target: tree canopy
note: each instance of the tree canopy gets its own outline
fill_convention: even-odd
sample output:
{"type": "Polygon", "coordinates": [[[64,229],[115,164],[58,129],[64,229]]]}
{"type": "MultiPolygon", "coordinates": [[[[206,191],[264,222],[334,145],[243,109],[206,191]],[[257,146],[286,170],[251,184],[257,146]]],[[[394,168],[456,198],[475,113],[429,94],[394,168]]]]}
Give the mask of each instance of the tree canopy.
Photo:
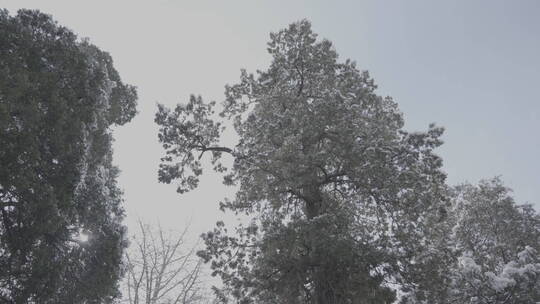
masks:
{"type": "Polygon", "coordinates": [[[21,10],[14,16],[10,16],[7,10],[0,10],[0,267],[0,303],[109,303],[117,294],[117,281],[121,273],[121,261],[123,249],[126,245],[123,224],[122,194],[116,183],[117,169],[112,165],[111,126],[129,122],[136,113],[136,89],[123,83],[114,67],[110,55],[56,23],[50,16],[33,10],[21,10]]]}
{"type": "MultiPolygon", "coordinates": [[[[160,104],[154,120],[159,126],[159,139],[165,150],[158,172],[160,182],[176,183],[179,194],[196,189],[203,171],[209,166],[222,175],[225,184],[236,188],[236,195],[219,203],[221,209],[250,219],[231,229],[221,220],[213,230],[201,235],[206,246],[197,253],[223,281],[223,287],[213,287],[218,302],[253,303],[365,304],[392,303],[410,304],[493,303],[517,304],[540,303],[540,217],[531,205],[517,205],[499,178],[449,187],[437,152],[444,129],[431,124],[424,132],[410,132],[404,129],[404,118],[393,98],[379,96],[374,80],[351,60],[341,60],[331,42],[318,37],[305,19],[271,35],[267,48],[272,60],[266,69],[251,74],[242,69],[239,82],[225,87],[225,98],[221,104],[192,95],[187,102],[170,109],[160,104]],[[223,140],[226,128],[232,126],[238,141],[231,146],[223,140]]],[[[141,236],[133,239],[134,251],[126,255],[127,239],[123,220],[122,195],[116,181],[119,171],[112,163],[112,128],[129,122],[136,114],[137,89],[122,82],[110,55],[38,11],[22,9],[14,16],[0,9],[0,303],[113,303],[119,299],[119,280],[124,269],[128,274],[124,282],[128,302],[159,302],[192,303],[205,301],[200,278],[201,264],[192,259],[193,250],[182,253],[183,234],[170,240],[160,228],[154,235],[152,227],[140,224],[141,236]]]]}
{"type": "Polygon", "coordinates": [[[448,215],[444,221],[435,226],[430,227],[429,248],[422,253],[425,266],[417,277],[416,284],[410,288],[403,298],[403,303],[471,303],[480,304],[495,303],[516,304],[535,303],[540,300],[540,217],[531,205],[517,205],[510,194],[510,189],[504,186],[498,177],[491,180],[483,180],[478,185],[464,184],[454,187],[452,191],[448,215]]]}
{"type": "Polygon", "coordinates": [[[361,72],[351,60],[340,62],[331,41],[317,38],[308,21],[303,20],[271,35],[268,47],[272,60],[268,69],[251,74],[242,69],[240,83],[226,86],[223,109],[218,120],[214,114],[216,102],[205,103],[201,97],[192,96],[187,104],[171,109],[159,105],[156,121],[160,127],[159,138],[166,150],[159,171],[161,182],[178,181],[180,193],[194,189],[203,170],[204,155],[209,153],[215,170],[224,173],[224,183],[238,187],[235,199],[222,201],[221,208],[252,216],[251,224],[237,227],[232,235],[223,223],[219,222],[214,230],[203,235],[207,247],[200,254],[224,282],[223,294],[229,293],[241,303],[391,303],[396,296],[390,285],[400,284],[409,279],[404,273],[415,267],[413,258],[423,245],[425,223],[442,219],[447,193],[441,158],[432,151],[441,144],[442,128],[431,125],[427,131],[410,133],[403,129],[403,117],[392,98],[377,96],[375,83],[366,72],[361,72]],[[226,124],[219,120],[232,121],[239,139],[234,147],[220,146],[220,137],[226,124]],[[232,167],[227,169],[221,159],[225,153],[232,157],[232,167]]]}

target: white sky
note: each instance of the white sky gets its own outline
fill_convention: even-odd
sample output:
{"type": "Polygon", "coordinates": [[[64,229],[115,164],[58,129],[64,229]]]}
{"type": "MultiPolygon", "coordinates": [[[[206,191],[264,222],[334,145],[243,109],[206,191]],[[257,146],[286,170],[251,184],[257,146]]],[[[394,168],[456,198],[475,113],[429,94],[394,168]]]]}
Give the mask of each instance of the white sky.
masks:
{"type": "Polygon", "coordinates": [[[202,94],[205,99],[221,101],[225,84],[237,82],[240,68],[252,70],[265,68],[269,61],[265,50],[269,32],[278,30],[302,18],[311,19],[315,32],[333,41],[342,59],[350,58],[358,62],[360,69],[368,69],[379,85],[379,94],[393,96],[404,113],[409,131],[425,130],[431,121],[446,127],[445,144],[438,152],[444,159],[448,180],[452,184],[500,175],[507,185],[513,188],[518,202],[531,202],[540,210],[540,104],[539,100],[540,62],[540,1],[429,1],[254,1],[199,1],[164,0],[146,1],[0,0],[0,7],[5,7],[13,14],[20,8],[36,8],[53,15],[56,20],[111,54],[124,81],[137,86],[139,94],[139,114],[131,123],[115,131],[115,162],[123,172],[119,181],[125,192],[126,223],[132,228],[137,217],[152,221],[159,220],[165,228],[181,229],[191,217],[193,237],[212,228],[216,220],[222,217],[217,202],[234,191],[221,185],[221,179],[212,174],[205,177],[198,190],[183,196],[176,194],[174,185],[157,184],[157,168],[162,151],[157,141],[157,129],[153,122],[156,101],[171,106],[187,100],[190,93],[202,94]]]}

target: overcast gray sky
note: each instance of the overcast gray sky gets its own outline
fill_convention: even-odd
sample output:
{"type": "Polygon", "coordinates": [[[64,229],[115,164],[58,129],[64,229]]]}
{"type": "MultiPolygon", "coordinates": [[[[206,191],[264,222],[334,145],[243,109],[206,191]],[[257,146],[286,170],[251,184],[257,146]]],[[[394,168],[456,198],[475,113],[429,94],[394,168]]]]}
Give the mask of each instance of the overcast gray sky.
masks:
{"type": "Polygon", "coordinates": [[[190,93],[201,94],[208,100],[222,101],[224,84],[237,82],[240,68],[251,70],[264,68],[270,61],[265,49],[269,32],[278,30],[297,20],[305,18],[311,20],[315,31],[333,42],[342,59],[350,58],[356,61],[361,69],[368,69],[379,85],[379,94],[393,96],[404,113],[408,130],[425,130],[430,122],[446,127],[445,144],[439,151],[444,160],[449,183],[453,184],[501,175],[505,183],[514,189],[517,201],[533,203],[540,211],[540,104],[539,100],[540,76],[540,1],[472,1],[468,0],[458,1],[275,1],[202,1],[160,0],[149,1],[0,0],[0,6],[9,9],[12,14],[19,8],[36,8],[53,15],[56,20],[111,54],[124,81],[137,86],[139,94],[139,114],[131,123],[115,131],[115,161],[122,171],[120,183],[125,193],[128,226],[132,227],[137,217],[153,221],[159,219],[164,226],[179,229],[191,218],[193,236],[209,230],[222,214],[218,211],[217,202],[234,191],[221,185],[221,179],[213,175],[205,177],[198,190],[183,196],[176,194],[174,186],[157,184],[157,167],[161,153],[153,118],[157,101],[171,106],[186,101],[190,93]]]}

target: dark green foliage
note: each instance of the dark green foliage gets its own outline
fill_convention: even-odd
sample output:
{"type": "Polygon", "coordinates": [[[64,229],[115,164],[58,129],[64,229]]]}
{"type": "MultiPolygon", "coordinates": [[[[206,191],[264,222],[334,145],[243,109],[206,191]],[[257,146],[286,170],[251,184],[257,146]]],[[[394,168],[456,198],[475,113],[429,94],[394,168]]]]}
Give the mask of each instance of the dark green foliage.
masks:
{"type": "Polygon", "coordinates": [[[13,303],[97,303],[110,302],[117,293],[117,281],[121,273],[120,268],[122,253],[125,246],[121,192],[116,185],[117,170],[112,164],[110,126],[127,123],[134,116],[137,96],[135,88],[122,83],[109,55],[58,24],[48,15],[29,10],[20,10],[16,16],[11,16],[3,9],[0,13],[0,284],[0,302],[13,303]],[[79,235],[88,235],[88,241],[82,241],[79,235]]]}

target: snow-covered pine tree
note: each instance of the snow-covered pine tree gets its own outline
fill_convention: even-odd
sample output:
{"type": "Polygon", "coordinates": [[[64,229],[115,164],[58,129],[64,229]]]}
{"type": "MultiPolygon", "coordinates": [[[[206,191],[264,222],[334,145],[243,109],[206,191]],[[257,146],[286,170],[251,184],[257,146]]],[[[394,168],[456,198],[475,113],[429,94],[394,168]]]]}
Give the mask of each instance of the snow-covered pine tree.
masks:
{"type": "Polygon", "coordinates": [[[236,227],[234,235],[230,235],[222,222],[212,231],[203,236],[207,248],[199,253],[206,261],[210,261],[215,274],[221,276],[225,286],[220,295],[230,294],[240,303],[392,303],[396,296],[390,285],[401,282],[414,254],[422,244],[424,220],[429,217],[440,217],[438,211],[445,197],[444,174],[441,170],[442,160],[432,151],[441,144],[442,128],[432,126],[425,132],[409,133],[403,130],[403,118],[393,99],[376,95],[376,85],[366,72],[360,72],[352,61],[340,62],[331,41],[318,39],[306,20],[291,24],[288,28],[272,34],[267,48],[272,58],[269,68],[252,75],[243,70],[238,84],[227,86],[221,117],[232,121],[240,141],[234,146],[219,145],[223,123],[213,119],[215,102],[205,103],[201,97],[192,96],[187,104],[170,109],[160,105],[155,120],[160,127],[159,138],[166,150],[159,171],[160,181],[167,182],[178,181],[178,192],[183,192],[194,189],[203,170],[204,154],[211,154],[215,171],[225,172],[224,183],[239,187],[235,198],[221,203],[222,208],[252,216],[251,224],[236,227]],[[219,160],[226,153],[233,158],[232,168],[228,171],[219,160]]]}
{"type": "Polygon", "coordinates": [[[510,189],[504,186],[499,177],[489,180],[483,180],[478,185],[464,184],[454,187],[448,215],[443,222],[429,226],[427,239],[430,245],[418,254],[423,260],[416,274],[416,283],[403,298],[403,303],[420,304],[436,303],[517,304],[536,303],[540,301],[540,216],[530,204],[517,205],[510,194],[510,189]]]}

